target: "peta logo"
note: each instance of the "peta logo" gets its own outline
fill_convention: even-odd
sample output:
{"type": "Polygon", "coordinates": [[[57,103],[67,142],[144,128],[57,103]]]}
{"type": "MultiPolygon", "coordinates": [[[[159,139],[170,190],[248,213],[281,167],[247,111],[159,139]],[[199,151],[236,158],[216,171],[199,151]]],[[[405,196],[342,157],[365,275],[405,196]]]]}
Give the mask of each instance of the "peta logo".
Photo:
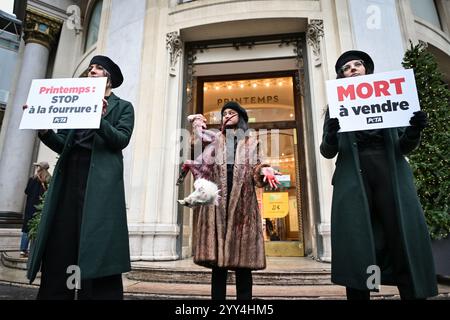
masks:
{"type": "Polygon", "coordinates": [[[383,117],[381,116],[376,116],[374,117],[369,117],[365,120],[367,120],[367,124],[378,124],[383,123],[383,117]]]}

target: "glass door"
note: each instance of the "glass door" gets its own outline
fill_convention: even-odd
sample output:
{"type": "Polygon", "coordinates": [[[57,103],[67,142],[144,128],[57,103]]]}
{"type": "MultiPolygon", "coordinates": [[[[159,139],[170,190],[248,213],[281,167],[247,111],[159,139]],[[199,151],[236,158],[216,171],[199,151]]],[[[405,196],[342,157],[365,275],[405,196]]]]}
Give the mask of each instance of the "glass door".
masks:
{"type": "Polygon", "coordinates": [[[268,163],[275,169],[279,171],[282,175],[277,177],[281,184],[277,190],[272,190],[268,187],[261,189],[257,188],[257,192],[258,200],[263,218],[263,225],[266,243],[266,247],[267,255],[282,256],[297,256],[302,255],[302,247],[300,241],[300,230],[299,225],[300,213],[298,203],[298,186],[297,149],[296,128],[292,129],[285,129],[279,130],[273,129],[268,132],[265,130],[259,130],[258,135],[261,145],[267,143],[268,149],[273,149],[273,144],[276,143],[275,149],[279,149],[273,153],[269,153],[264,162],[268,163]]]}

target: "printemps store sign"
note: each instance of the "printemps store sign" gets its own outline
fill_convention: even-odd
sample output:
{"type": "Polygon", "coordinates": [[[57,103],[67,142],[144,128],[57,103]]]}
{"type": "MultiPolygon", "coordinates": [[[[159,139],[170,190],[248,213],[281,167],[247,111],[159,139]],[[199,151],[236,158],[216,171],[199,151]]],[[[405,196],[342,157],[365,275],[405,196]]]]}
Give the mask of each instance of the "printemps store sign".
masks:
{"type": "Polygon", "coordinates": [[[234,101],[240,104],[247,110],[249,117],[249,122],[260,122],[289,121],[294,120],[295,115],[294,106],[293,81],[292,77],[279,77],[277,78],[269,78],[240,80],[205,82],[203,83],[204,105],[204,115],[209,119],[209,123],[220,124],[220,111],[223,105],[230,101],[234,101]]]}

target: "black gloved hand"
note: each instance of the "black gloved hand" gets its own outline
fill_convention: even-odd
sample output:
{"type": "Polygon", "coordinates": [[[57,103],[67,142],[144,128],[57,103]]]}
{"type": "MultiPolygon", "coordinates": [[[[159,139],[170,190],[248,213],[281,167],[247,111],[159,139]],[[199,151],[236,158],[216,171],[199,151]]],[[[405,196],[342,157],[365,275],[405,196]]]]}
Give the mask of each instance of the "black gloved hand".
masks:
{"type": "Polygon", "coordinates": [[[413,138],[418,138],[422,130],[427,127],[428,122],[428,118],[426,113],[422,111],[416,111],[415,113],[414,111],[414,116],[412,116],[409,122],[411,126],[406,128],[406,133],[408,137],[413,138]]]}
{"type": "Polygon", "coordinates": [[[337,137],[337,133],[340,128],[339,120],[336,118],[331,118],[326,121],[326,122],[325,126],[327,134],[325,139],[328,144],[332,145],[336,145],[338,142],[337,137]]]}

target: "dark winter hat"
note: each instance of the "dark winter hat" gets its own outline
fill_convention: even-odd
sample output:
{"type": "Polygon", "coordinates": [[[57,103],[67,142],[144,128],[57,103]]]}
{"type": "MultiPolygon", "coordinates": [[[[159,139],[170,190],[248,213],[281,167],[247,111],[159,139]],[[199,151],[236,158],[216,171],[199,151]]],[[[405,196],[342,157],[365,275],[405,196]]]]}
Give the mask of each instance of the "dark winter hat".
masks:
{"type": "Polygon", "coordinates": [[[339,74],[342,67],[348,62],[354,60],[360,60],[364,61],[364,63],[366,70],[366,74],[372,74],[374,71],[374,63],[371,57],[366,53],[362,51],[353,50],[349,50],[351,51],[344,52],[338,59],[335,65],[335,70],[337,74],[339,74]]]}
{"type": "Polygon", "coordinates": [[[49,163],[45,161],[40,161],[42,162],[34,163],[33,164],[34,166],[38,166],[42,168],[43,169],[48,170],[50,166],[49,167],[49,163]]]}
{"type": "Polygon", "coordinates": [[[224,110],[229,109],[235,110],[239,115],[241,118],[245,120],[245,122],[248,122],[248,115],[245,109],[240,106],[239,103],[233,101],[229,101],[231,102],[228,102],[222,107],[221,112],[222,118],[224,110]]]}
{"type": "Polygon", "coordinates": [[[123,76],[120,69],[118,65],[113,62],[109,57],[100,55],[96,55],[98,56],[94,56],[91,60],[90,65],[95,64],[101,65],[103,67],[110,73],[111,77],[111,82],[112,88],[116,88],[120,86],[122,84],[123,80],[123,76]]]}

